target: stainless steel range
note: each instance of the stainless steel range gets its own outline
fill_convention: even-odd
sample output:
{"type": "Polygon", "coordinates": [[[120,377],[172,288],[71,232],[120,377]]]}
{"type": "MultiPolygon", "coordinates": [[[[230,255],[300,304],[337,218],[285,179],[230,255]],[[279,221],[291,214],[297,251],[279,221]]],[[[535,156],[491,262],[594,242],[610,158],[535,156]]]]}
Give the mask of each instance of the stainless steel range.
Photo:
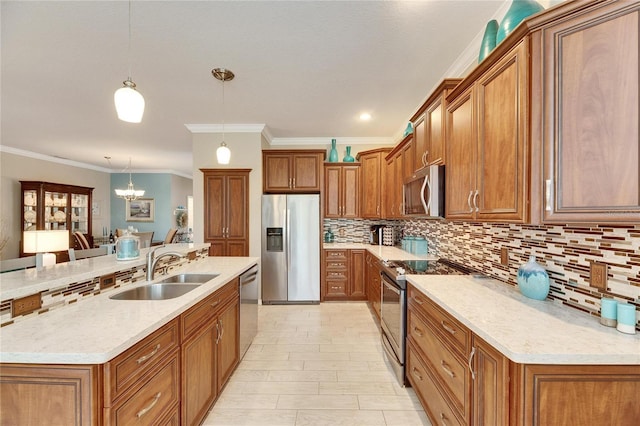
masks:
{"type": "Polygon", "coordinates": [[[407,315],[406,290],[406,275],[465,275],[474,273],[475,271],[454,262],[443,259],[438,260],[382,261],[381,280],[381,313],[382,345],[385,351],[387,363],[392,369],[401,385],[405,386],[406,334],[406,319],[407,315]]]}

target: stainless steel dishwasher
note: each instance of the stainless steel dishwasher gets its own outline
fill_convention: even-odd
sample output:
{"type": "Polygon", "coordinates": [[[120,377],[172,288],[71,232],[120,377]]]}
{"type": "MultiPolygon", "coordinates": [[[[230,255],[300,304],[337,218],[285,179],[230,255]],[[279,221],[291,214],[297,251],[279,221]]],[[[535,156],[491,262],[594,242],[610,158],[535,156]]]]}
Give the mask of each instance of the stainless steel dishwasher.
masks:
{"type": "Polygon", "coordinates": [[[257,280],[258,274],[258,265],[254,265],[246,271],[240,275],[240,334],[239,338],[240,344],[240,359],[242,359],[252,342],[257,332],[258,322],[258,284],[257,280]]]}

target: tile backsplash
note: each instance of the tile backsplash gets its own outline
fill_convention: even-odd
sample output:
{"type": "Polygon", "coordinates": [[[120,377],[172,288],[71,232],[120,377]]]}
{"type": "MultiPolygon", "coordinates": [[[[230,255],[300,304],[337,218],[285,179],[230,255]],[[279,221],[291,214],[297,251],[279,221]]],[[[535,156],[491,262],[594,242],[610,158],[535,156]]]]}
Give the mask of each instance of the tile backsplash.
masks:
{"type": "Polygon", "coordinates": [[[619,301],[633,304],[636,308],[636,328],[640,331],[640,225],[532,225],[414,220],[392,221],[339,220],[336,225],[347,230],[346,234],[356,236],[363,235],[367,238],[341,241],[336,232],[336,242],[368,242],[367,232],[371,224],[393,224],[405,235],[421,235],[428,239],[430,253],[462,263],[515,287],[518,267],[527,261],[530,255],[535,254],[537,261],[548,271],[551,282],[551,289],[548,297],[556,303],[593,315],[599,315],[601,296],[612,297],[619,301]],[[590,261],[597,261],[608,265],[607,291],[601,291],[589,285],[590,261]],[[504,267],[500,261],[500,251],[504,246],[509,249],[509,265],[504,267]]]}

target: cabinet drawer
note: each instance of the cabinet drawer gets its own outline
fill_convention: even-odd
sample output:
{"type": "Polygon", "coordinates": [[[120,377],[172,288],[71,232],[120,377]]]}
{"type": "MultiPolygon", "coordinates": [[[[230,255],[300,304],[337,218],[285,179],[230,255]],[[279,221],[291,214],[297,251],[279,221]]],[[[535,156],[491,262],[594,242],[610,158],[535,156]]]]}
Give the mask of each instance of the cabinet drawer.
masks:
{"type": "Polygon", "coordinates": [[[346,270],[344,271],[327,271],[326,274],[326,278],[328,281],[331,280],[347,280],[348,278],[348,274],[346,270]]]}
{"type": "Polygon", "coordinates": [[[179,357],[177,349],[160,370],[155,374],[136,392],[127,399],[112,408],[109,416],[111,424],[120,425],[134,424],[139,425],[154,425],[159,424],[160,420],[165,419],[167,412],[179,402],[179,357]]]}
{"type": "Polygon", "coordinates": [[[407,355],[407,370],[406,374],[409,380],[422,401],[423,405],[434,424],[458,425],[462,426],[463,424],[454,413],[444,396],[440,392],[434,380],[420,359],[412,345],[409,343],[407,355]]]}
{"type": "Polygon", "coordinates": [[[429,325],[413,312],[409,311],[408,318],[408,332],[411,339],[424,356],[424,361],[431,371],[445,387],[447,392],[459,413],[465,418],[469,412],[469,403],[468,396],[470,387],[469,378],[470,373],[464,361],[460,360],[437,336],[429,325]]]}
{"type": "Polygon", "coordinates": [[[345,261],[340,261],[329,259],[327,259],[326,264],[326,269],[329,270],[347,270],[347,262],[345,261]]]}
{"type": "Polygon", "coordinates": [[[327,281],[327,296],[346,296],[347,292],[347,281],[327,281]]]}
{"type": "Polygon", "coordinates": [[[209,318],[212,318],[225,303],[238,295],[238,281],[234,280],[218,290],[214,293],[190,309],[181,316],[182,338],[183,340],[189,337],[193,332],[206,323],[209,318]]]}
{"type": "Polygon", "coordinates": [[[347,261],[347,250],[326,250],[326,262],[338,260],[347,261]]]}
{"type": "Polygon", "coordinates": [[[408,295],[409,302],[412,304],[412,308],[424,316],[429,322],[433,324],[435,330],[448,342],[457,349],[462,357],[466,357],[470,350],[470,334],[469,330],[455,319],[435,305],[430,299],[412,286],[409,286],[408,295]]]}
{"type": "Polygon", "coordinates": [[[105,364],[105,381],[107,385],[105,391],[105,406],[111,406],[111,402],[137,381],[169,352],[179,346],[179,334],[178,320],[175,319],[112,360],[105,364]]]}

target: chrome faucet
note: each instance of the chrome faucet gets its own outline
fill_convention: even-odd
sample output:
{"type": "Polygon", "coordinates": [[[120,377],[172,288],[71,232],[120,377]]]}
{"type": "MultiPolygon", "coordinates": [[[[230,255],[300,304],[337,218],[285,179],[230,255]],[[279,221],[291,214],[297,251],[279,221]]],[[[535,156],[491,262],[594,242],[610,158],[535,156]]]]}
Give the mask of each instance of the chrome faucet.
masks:
{"type": "Polygon", "coordinates": [[[155,251],[160,248],[164,248],[165,246],[163,243],[163,245],[153,249],[148,252],[146,256],[146,280],[151,282],[154,278],[155,268],[159,260],[165,257],[170,256],[184,258],[185,256],[184,254],[177,252],[166,252],[161,254],[156,257],[155,255],[155,251]]]}

